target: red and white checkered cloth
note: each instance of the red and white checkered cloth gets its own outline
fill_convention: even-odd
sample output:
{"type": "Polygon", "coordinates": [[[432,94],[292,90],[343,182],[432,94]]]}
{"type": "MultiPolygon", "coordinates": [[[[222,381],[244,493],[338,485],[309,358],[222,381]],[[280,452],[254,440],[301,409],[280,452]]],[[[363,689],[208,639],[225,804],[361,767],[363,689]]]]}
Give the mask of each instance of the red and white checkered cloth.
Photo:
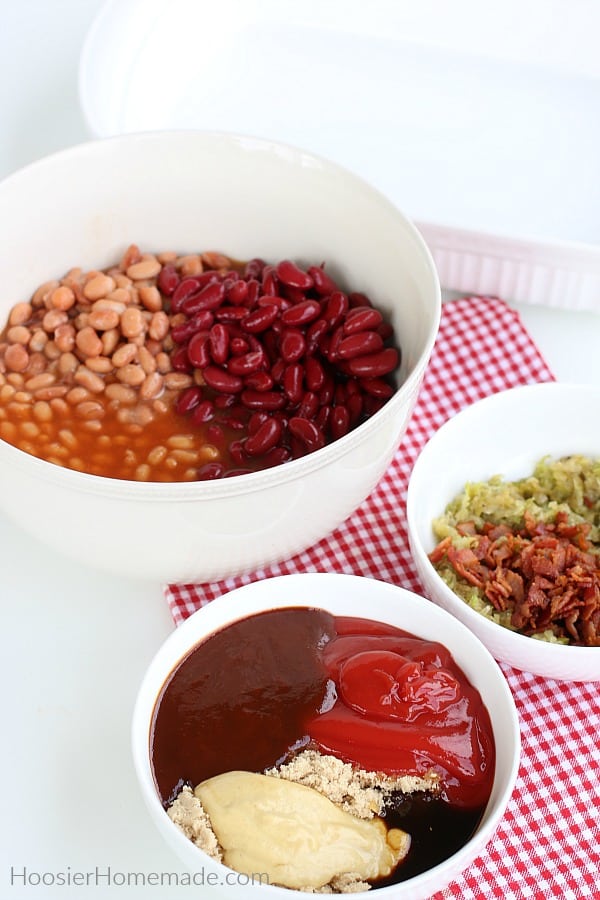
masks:
{"type": "MultiPolygon", "coordinates": [[[[596,684],[555,682],[502,666],[516,701],[522,732],[522,759],[517,785],[503,820],[484,854],[435,900],[443,898],[493,898],[499,900],[534,898],[600,898],[600,694],[596,684]]],[[[405,512],[406,493],[410,472],[419,452],[436,429],[466,405],[489,394],[523,384],[554,380],[553,376],[524,327],[517,312],[498,299],[471,297],[444,304],[439,334],[413,415],[404,439],[387,472],[373,493],[345,523],[321,542],[289,560],[246,575],[211,584],[167,586],[166,596],[176,625],[201,606],[229,590],[255,580],[276,575],[312,571],[342,572],[373,577],[423,593],[408,548],[405,512]]]]}

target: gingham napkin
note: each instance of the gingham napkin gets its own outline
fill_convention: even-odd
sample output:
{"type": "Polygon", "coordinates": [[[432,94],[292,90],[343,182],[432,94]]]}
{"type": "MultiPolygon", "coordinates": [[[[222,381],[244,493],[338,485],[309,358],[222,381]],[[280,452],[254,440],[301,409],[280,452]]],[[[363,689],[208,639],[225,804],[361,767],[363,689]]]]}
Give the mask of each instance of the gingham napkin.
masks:
{"type": "MultiPolygon", "coordinates": [[[[435,900],[443,898],[535,898],[600,898],[600,704],[598,687],[592,683],[575,684],[551,681],[502,666],[516,702],[522,731],[522,759],[517,785],[502,823],[481,857],[442,893],[435,895],[435,900]]],[[[439,334],[407,433],[386,474],[372,494],[342,526],[312,548],[288,560],[246,575],[204,585],[170,585],[164,590],[176,625],[201,606],[227,591],[260,578],[309,571],[343,572],[373,577],[423,593],[409,553],[405,513],[406,493],[410,472],[418,454],[434,431],[466,405],[487,395],[519,385],[553,380],[553,376],[515,311],[496,298],[470,297],[444,304],[439,334]]]]}

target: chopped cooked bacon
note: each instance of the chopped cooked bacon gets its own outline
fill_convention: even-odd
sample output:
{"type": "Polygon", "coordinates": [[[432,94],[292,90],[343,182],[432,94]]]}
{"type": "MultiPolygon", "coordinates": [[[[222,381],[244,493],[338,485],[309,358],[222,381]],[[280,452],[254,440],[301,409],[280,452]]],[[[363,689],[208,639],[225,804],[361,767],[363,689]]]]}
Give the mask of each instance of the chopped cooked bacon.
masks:
{"type": "Polygon", "coordinates": [[[482,587],[485,581],[485,569],[481,564],[476,554],[469,548],[456,548],[452,545],[446,549],[446,556],[458,574],[470,583],[478,587],[482,587]]]}
{"type": "Polygon", "coordinates": [[[448,536],[430,554],[431,563],[439,567],[450,564],[458,576],[477,588],[497,611],[510,610],[512,627],[530,635],[551,629],[557,637],[566,637],[573,645],[600,646],[600,554],[593,552],[589,539],[590,524],[569,524],[567,514],[560,512],[551,523],[538,522],[526,513],[523,528],[513,530],[507,526],[486,523],[478,530],[471,521],[458,524],[457,529],[462,536],[472,536],[471,546],[456,548],[448,536]]]}
{"type": "Polygon", "coordinates": [[[468,536],[475,536],[477,533],[476,523],[471,520],[462,522],[457,525],[457,532],[462,536],[470,535],[468,536]]]}
{"type": "Polygon", "coordinates": [[[445,537],[429,555],[429,559],[434,565],[441,561],[445,556],[447,549],[452,546],[452,540],[450,536],[445,537]]]}

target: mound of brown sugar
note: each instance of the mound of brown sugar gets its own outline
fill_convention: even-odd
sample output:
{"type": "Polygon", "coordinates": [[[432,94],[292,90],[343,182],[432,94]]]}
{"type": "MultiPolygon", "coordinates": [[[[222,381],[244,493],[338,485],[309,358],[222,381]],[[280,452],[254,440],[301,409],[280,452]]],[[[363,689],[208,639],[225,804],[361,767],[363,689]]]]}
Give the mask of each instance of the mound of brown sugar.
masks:
{"type": "Polygon", "coordinates": [[[207,815],[200,800],[196,798],[190,786],[184,786],[167,811],[170,818],[183,832],[185,836],[216,861],[222,862],[222,852],[207,815]]]}
{"type": "Polygon", "coordinates": [[[369,818],[383,813],[385,801],[394,791],[408,794],[419,792],[437,792],[439,788],[439,776],[432,770],[423,777],[408,775],[391,776],[380,773],[369,772],[346,763],[331,755],[325,755],[313,750],[304,750],[288,763],[276,768],[267,769],[265,774],[275,777],[284,778],[313,788],[346,811],[360,818],[369,818]]]}

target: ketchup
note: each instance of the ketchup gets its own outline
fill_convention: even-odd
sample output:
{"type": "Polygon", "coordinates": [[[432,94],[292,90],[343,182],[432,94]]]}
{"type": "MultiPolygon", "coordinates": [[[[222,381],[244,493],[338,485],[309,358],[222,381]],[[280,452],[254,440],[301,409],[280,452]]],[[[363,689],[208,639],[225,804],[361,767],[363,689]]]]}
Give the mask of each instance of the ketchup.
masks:
{"type": "Polygon", "coordinates": [[[492,787],[495,753],[489,716],[478,693],[469,683],[447,649],[440,644],[416,638],[391,626],[362,619],[340,617],[335,619],[336,635],[324,648],[322,658],[337,695],[332,705],[311,718],[306,724],[309,737],[322,751],[342,758],[367,770],[395,774],[423,775],[433,768],[440,775],[443,796],[451,803],[469,808],[486,804],[492,787]]]}

